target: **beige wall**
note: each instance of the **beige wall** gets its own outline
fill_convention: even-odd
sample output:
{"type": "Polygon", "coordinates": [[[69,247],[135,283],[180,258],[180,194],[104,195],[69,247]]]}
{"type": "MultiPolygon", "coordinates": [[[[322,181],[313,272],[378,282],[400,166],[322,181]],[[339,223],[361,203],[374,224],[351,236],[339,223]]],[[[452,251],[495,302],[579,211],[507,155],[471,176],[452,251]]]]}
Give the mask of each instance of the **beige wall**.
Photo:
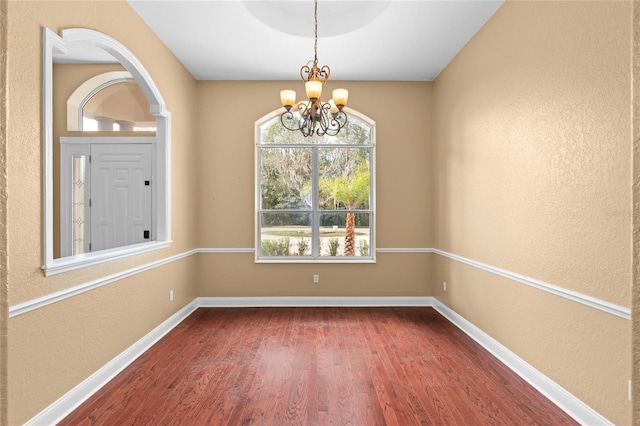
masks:
{"type": "Polygon", "coordinates": [[[7,62],[7,2],[0,2],[0,425],[7,424],[7,395],[8,353],[7,349],[8,333],[7,329],[8,315],[8,294],[7,271],[8,260],[7,253],[7,179],[6,172],[7,150],[7,62]]]}
{"type": "Polygon", "coordinates": [[[633,424],[640,425],[640,375],[640,2],[635,1],[633,5],[632,23],[633,27],[632,38],[633,42],[632,63],[631,71],[633,79],[632,93],[633,97],[633,122],[632,126],[633,154],[633,181],[634,185],[633,198],[634,223],[633,236],[633,260],[634,258],[632,297],[633,343],[632,377],[633,383],[633,424]]]}
{"type": "MultiPolygon", "coordinates": [[[[8,64],[9,103],[8,108],[8,138],[11,142],[7,164],[8,206],[7,230],[9,303],[14,305],[195,248],[195,211],[197,190],[194,164],[196,160],[194,115],[196,81],[124,1],[83,1],[61,2],[11,1],[8,5],[8,47],[11,59],[8,64]],[[172,244],[170,248],[111,262],[94,267],[45,278],[40,268],[42,263],[41,104],[41,25],[58,33],[63,28],[84,27],[104,32],[127,46],[146,68],[158,87],[172,116],[172,244]]],[[[10,363],[8,374],[9,424],[17,424],[27,421],[181,308],[195,297],[196,257],[188,257],[8,320],[8,348],[10,363]],[[172,288],[176,299],[169,303],[168,293],[172,288]]]]}
{"type": "MultiPolygon", "coordinates": [[[[506,2],[434,82],[434,144],[436,248],[626,307],[631,307],[631,194],[629,65],[630,61],[630,2],[506,2]]],[[[438,256],[432,281],[435,296],[616,424],[630,424],[631,407],[627,394],[631,358],[630,322],[438,256]],[[448,292],[442,291],[442,281],[448,282],[448,292]]]]}
{"type": "MultiPolygon", "coordinates": [[[[253,248],[255,236],[255,162],[254,121],[279,108],[279,90],[290,87],[302,93],[303,82],[207,82],[198,83],[198,117],[200,202],[199,209],[200,248],[253,248]]],[[[349,106],[376,121],[377,248],[423,248],[432,246],[431,212],[431,171],[426,162],[430,156],[431,106],[431,82],[328,82],[325,91],[342,86],[350,90],[349,106]],[[389,104],[389,99],[401,99],[402,105],[389,104]]],[[[377,253],[377,264],[344,265],[328,264],[272,265],[254,264],[254,253],[223,254],[201,253],[199,257],[200,296],[380,296],[384,295],[421,296],[431,294],[426,280],[430,273],[430,260],[426,253],[377,253]],[[313,274],[320,274],[320,283],[312,284],[313,274]]]]}

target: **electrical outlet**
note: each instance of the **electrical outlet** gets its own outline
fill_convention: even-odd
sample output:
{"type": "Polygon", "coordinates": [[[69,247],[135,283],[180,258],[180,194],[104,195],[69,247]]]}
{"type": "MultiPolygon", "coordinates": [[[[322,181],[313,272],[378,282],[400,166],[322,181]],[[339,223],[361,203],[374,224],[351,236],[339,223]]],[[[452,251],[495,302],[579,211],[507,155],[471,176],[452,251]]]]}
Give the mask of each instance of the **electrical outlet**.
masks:
{"type": "Polygon", "coordinates": [[[444,280],[443,282],[443,290],[446,291],[447,291],[447,284],[444,280]]]}
{"type": "Polygon", "coordinates": [[[174,293],[173,290],[170,290],[169,295],[169,301],[173,301],[174,297],[174,293]]]}
{"type": "Polygon", "coordinates": [[[313,282],[315,283],[319,283],[319,275],[313,275],[313,282]]]}

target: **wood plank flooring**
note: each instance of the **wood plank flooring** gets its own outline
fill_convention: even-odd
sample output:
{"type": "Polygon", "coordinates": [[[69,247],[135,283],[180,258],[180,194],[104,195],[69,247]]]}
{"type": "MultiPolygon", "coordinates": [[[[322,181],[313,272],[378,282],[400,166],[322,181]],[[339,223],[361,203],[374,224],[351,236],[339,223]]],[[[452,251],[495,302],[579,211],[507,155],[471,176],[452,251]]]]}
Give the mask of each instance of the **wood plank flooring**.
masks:
{"type": "Polygon", "coordinates": [[[571,418],[431,308],[200,308],[60,423],[64,425],[460,425],[536,425],[577,424],[571,418]]]}

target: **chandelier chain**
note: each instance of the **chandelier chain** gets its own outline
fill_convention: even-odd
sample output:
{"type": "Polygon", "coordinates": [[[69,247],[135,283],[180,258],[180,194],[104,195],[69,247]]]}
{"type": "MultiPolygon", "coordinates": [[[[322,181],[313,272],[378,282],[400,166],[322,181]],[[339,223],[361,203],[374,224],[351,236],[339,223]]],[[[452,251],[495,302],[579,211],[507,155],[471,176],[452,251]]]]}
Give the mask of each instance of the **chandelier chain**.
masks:
{"type": "Polygon", "coordinates": [[[318,34],[318,0],[315,0],[314,3],[314,61],[316,64],[318,60],[317,56],[318,34]]]}

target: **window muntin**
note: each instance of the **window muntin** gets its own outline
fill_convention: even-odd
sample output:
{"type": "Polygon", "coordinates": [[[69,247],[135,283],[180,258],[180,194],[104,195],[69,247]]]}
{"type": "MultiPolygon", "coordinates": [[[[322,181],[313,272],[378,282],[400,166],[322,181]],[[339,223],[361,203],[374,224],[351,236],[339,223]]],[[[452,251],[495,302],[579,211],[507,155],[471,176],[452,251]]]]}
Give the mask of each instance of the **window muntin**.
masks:
{"type": "Polygon", "coordinates": [[[356,116],[350,115],[350,122],[337,136],[313,137],[305,138],[299,133],[284,129],[277,116],[257,124],[257,238],[256,261],[360,261],[369,262],[374,260],[374,139],[373,125],[356,116]]]}

